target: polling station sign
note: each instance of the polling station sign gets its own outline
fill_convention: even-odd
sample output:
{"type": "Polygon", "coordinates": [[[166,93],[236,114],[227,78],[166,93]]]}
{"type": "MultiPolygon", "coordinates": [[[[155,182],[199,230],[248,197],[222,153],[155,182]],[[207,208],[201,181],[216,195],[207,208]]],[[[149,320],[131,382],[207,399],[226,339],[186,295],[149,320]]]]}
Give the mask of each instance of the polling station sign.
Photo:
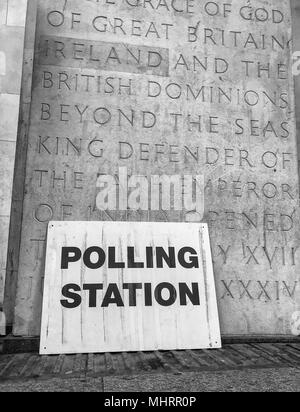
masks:
{"type": "Polygon", "coordinates": [[[221,343],[217,305],[208,230],[206,224],[111,222],[51,222],[48,229],[47,250],[44,289],[40,354],[62,354],[191,349],[219,348],[221,343]]]}

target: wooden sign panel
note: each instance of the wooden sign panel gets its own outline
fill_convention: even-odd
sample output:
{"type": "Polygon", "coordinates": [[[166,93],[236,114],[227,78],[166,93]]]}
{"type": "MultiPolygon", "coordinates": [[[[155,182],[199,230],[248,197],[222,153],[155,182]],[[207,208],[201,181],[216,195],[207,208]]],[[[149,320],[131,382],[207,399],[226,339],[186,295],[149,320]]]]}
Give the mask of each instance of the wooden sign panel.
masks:
{"type": "Polygon", "coordinates": [[[44,294],[40,354],[83,353],[214,348],[221,346],[218,313],[207,224],[178,224],[170,223],[162,225],[157,223],[54,222],[49,224],[44,294]]]}

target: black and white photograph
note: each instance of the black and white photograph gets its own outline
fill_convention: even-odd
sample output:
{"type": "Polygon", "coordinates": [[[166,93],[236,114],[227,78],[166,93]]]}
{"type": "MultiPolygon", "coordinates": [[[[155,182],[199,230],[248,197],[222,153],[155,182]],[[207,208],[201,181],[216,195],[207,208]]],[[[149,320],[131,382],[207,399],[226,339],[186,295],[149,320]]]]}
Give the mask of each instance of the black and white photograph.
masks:
{"type": "Polygon", "coordinates": [[[300,392],[300,0],[0,0],[0,393],[91,392],[99,393],[98,406],[105,408],[137,409],[170,407],[196,409],[202,406],[201,393],[300,392]]]}

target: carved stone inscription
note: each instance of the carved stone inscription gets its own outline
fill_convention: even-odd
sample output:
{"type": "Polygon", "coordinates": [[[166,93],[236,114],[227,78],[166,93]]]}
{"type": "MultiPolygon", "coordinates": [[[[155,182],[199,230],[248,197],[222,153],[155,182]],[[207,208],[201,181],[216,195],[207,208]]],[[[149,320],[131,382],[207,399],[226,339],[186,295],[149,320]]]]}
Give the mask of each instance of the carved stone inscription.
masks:
{"type": "Polygon", "coordinates": [[[116,175],[120,167],[127,168],[129,175],[205,175],[205,217],[210,229],[222,333],[227,335],[292,334],[290,322],[294,312],[299,310],[300,288],[299,266],[300,258],[298,205],[298,181],[293,92],[290,62],[291,18],[288,0],[243,1],[169,0],[44,0],[39,3],[33,90],[26,174],[26,183],[14,333],[18,335],[39,335],[40,326],[46,230],[49,220],[195,221],[198,216],[183,211],[143,210],[99,211],[96,205],[98,176],[103,174],[116,175]]]}

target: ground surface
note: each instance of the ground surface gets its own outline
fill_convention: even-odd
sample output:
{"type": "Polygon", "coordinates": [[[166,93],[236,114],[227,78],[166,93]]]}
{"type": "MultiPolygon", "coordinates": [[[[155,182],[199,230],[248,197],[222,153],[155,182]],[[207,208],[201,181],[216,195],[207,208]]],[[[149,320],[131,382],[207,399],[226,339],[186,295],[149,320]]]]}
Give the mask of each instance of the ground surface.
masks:
{"type": "Polygon", "coordinates": [[[300,344],[242,344],[240,345],[225,345],[222,350],[204,351],[182,351],[93,355],[49,356],[41,357],[35,354],[0,355],[0,392],[8,391],[15,392],[19,391],[34,392],[40,391],[111,392],[181,392],[242,391],[246,392],[261,391],[279,391],[300,392],[300,344]]]}

